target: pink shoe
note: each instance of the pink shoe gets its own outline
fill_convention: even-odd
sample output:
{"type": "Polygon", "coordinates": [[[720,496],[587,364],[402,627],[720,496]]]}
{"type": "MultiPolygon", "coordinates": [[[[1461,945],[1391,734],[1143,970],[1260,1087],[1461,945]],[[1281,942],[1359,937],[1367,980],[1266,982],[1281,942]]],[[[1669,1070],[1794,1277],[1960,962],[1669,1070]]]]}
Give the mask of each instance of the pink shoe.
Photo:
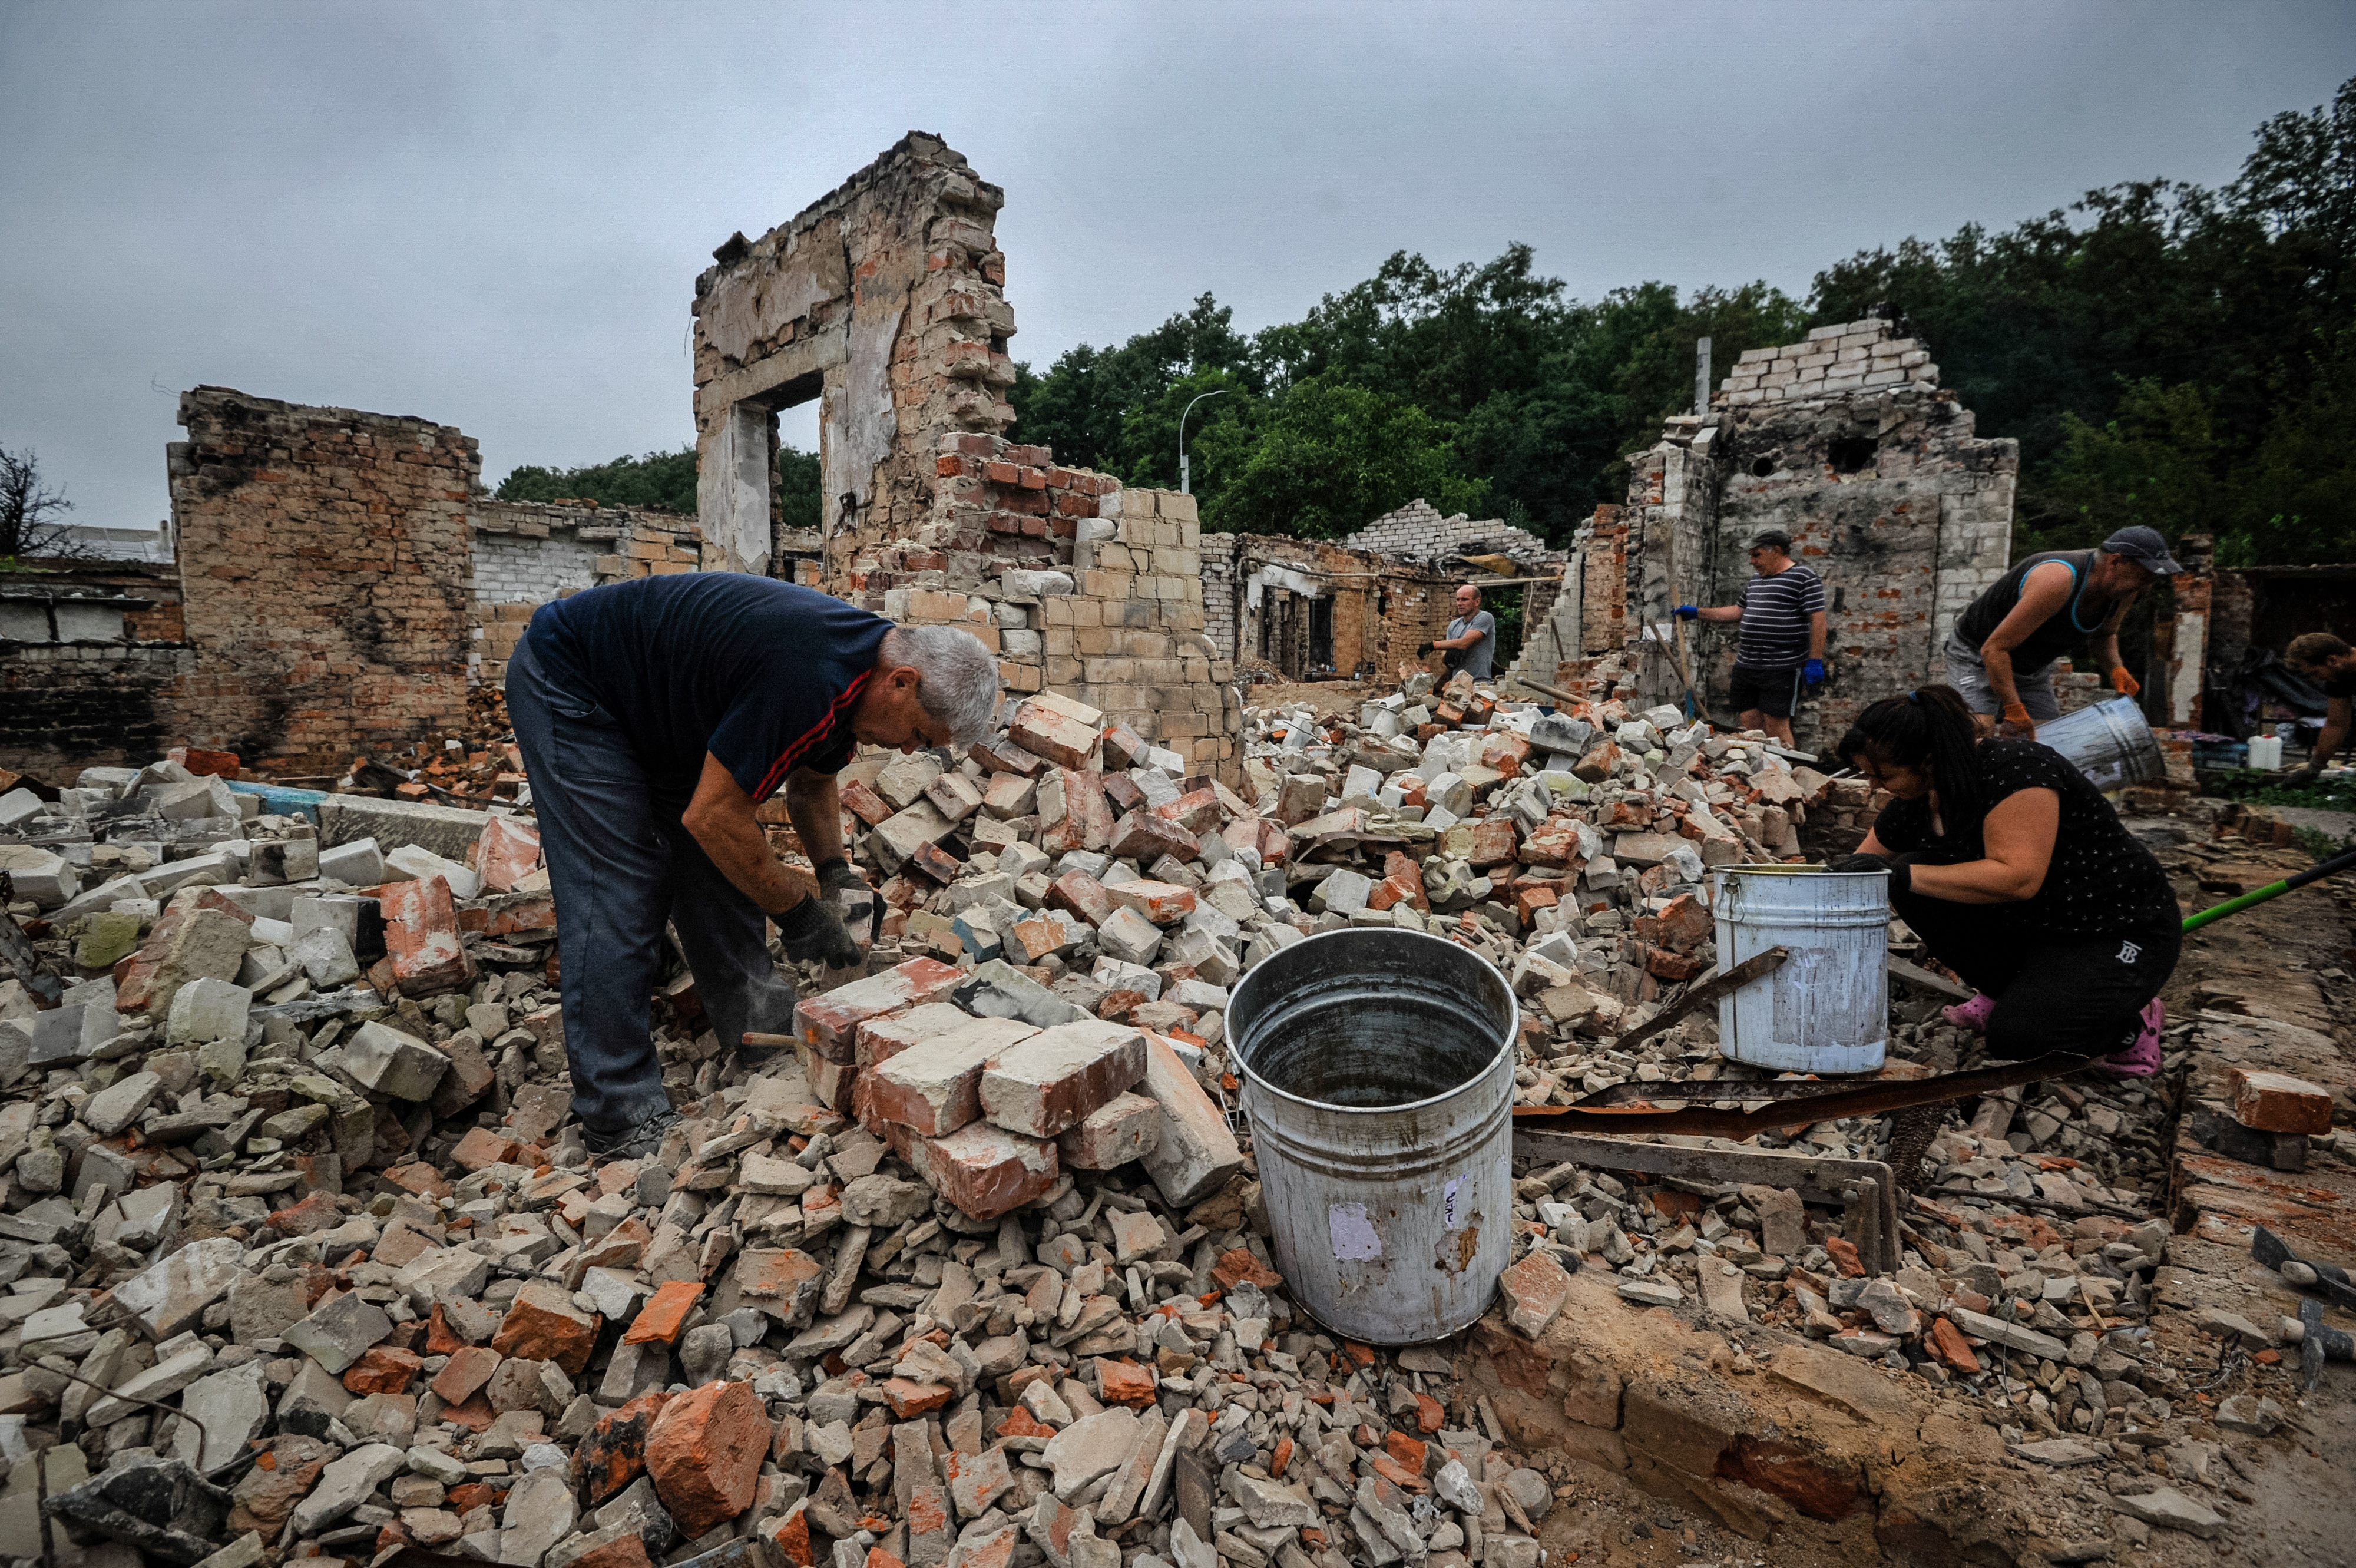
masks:
{"type": "Polygon", "coordinates": [[[2160,1038],[2166,1017],[2164,1004],[2156,997],[2141,1011],[2141,1030],[2130,1047],[2091,1063],[2091,1070],[2119,1078],[2149,1078],[2155,1076],[2162,1065],[2160,1038]]]}
{"type": "Polygon", "coordinates": [[[1984,1034],[1987,1023],[1996,1004],[1995,997],[1983,993],[1975,995],[1965,1003],[1942,1007],[1942,1016],[1952,1025],[1974,1034],[1984,1034]]]}

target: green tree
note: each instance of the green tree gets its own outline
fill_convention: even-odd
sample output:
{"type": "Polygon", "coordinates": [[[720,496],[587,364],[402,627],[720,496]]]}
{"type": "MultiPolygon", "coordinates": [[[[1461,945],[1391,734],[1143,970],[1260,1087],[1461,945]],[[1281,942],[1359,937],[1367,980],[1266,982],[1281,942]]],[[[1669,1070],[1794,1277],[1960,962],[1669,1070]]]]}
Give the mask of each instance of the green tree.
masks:
{"type": "Polygon", "coordinates": [[[560,470],[528,464],[511,470],[501,481],[495,494],[506,500],[545,502],[564,499],[592,499],[602,505],[648,508],[689,515],[696,513],[696,450],[689,446],[678,451],[648,453],[639,457],[622,456],[603,464],[560,470]]]}
{"type": "Polygon", "coordinates": [[[2098,542],[2117,529],[2133,525],[2153,526],[2170,538],[2214,526],[2222,483],[2214,471],[2218,444],[2209,396],[2193,383],[2165,386],[2155,379],[2132,382],[2122,397],[2116,417],[2098,426],[2064,411],[2062,447],[2050,466],[2043,496],[2058,508],[2015,544],[2016,554],[2049,548],[2082,548],[2098,542]]]}
{"type": "Polygon", "coordinates": [[[1486,484],[1464,474],[1452,445],[1452,427],[1408,402],[1360,387],[1311,376],[1252,408],[1255,417],[1215,424],[1199,446],[1206,478],[1216,477],[1202,501],[1206,529],[1325,539],[1346,534],[1419,495],[1446,513],[1480,511],[1488,501],[1486,484]]]}

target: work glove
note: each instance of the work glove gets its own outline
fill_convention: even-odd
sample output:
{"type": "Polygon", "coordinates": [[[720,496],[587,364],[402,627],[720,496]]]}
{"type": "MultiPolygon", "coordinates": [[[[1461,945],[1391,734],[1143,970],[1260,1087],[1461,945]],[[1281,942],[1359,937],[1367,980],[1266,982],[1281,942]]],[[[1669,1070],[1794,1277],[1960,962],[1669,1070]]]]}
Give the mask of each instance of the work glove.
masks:
{"type": "Polygon", "coordinates": [[[808,897],[785,912],[771,917],[777,925],[786,956],[798,962],[821,961],[830,967],[849,967],[860,962],[860,951],[838,911],[822,897],[808,897]]]}
{"type": "Polygon", "coordinates": [[[846,857],[835,856],[819,864],[813,868],[822,895],[829,897],[846,888],[865,888],[868,885],[851,866],[846,857]]]}
{"type": "Polygon", "coordinates": [[[2116,666],[2110,671],[2110,680],[2115,693],[2131,698],[2140,694],[2140,684],[2124,666],[2116,666]]]}
{"type": "Polygon", "coordinates": [[[1700,612],[1697,606],[1687,604],[1676,607],[1674,613],[1676,618],[1687,620],[1697,620],[1700,612]]]}
{"type": "Polygon", "coordinates": [[[2321,764],[2311,763],[2283,775],[2277,787],[2297,789],[2309,787],[2320,777],[2321,764]]]}
{"type": "Polygon", "coordinates": [[[1805,683],[1810,686],[1821,685],[1825,680],[1826,674],[1824,663],[1820,659],[1811,658],[1805,661],[1803,667],[1803,673],[1805,683]]]}
{"type": "Polygon", "coordinates": [[[2034,739],[2035,725],[2023,703],[2018,701],[2004,703],[2002,709],[2002,721],[1998,728],[1998,736],[2005,738],[2034,739]]]}
{"type": "Polygon", "coordinates": [[[1888,872],[1890,875],[1889,888],[1894,895],[1911,890],[1911,862],[1906,858],[1861,854],[1852,854],[1833,858],[1826,862],[1826,869],[1837,873],[1858,873],[1888,872]]]}
{"type": "Polygon", "coordinates": [[[1433,652],[1435,648],[1435,643],[1431,641],[1425,641],[1418,645],[1415,655],[1419,658],[1428,656],[1433,652]]]}

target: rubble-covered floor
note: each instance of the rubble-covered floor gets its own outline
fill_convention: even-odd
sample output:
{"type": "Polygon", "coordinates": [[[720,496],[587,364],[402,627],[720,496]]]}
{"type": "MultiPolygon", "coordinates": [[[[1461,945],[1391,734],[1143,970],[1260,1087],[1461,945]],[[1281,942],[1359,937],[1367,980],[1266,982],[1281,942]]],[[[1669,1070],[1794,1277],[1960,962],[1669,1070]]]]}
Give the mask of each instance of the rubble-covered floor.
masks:
{"type": "MultiPolygon", "coordinates": [[[[755,1061],[712,1038],[683,973],[655,1002],[679,1127],[650,1162],[593,1166],[566,1119],[545,886],[519,819],[491,818],[473,850],[334,843],[170,767],[91,777],[76,798],[1,809],[22,904],[51,963],[88,985],[54,1012],[0,996],[0,1552],[34,1556],[43,1489],[169,1561],[373,1560],[402,1545],[546,1568],[776,1552],[796,1563],[1240,1564],[1627,1562],[2339,1562],[2344,1504],[2325,1477],[2356,1456],[2344,1364],[2302,1398],[2285,1324],[2300,1293],[2249,1261],[2240,1222],[2261,1216],[2335,1257],[2311,1216],[2346,1189],[2345,1132],[2308,1141],[2304,1173],[2227,1173],[2183,1131],[2232,1057],[2291,1055],[2348,1112],[2345,886],[2298,893],[2197,937],[2172,987],[2169,1072],[2147,1086],[2079,1079],[1955,1111],[1904,1218],[1901,1268],[1868,1275],[1830,1210],[1794,1193],[1520,1165],[1515,1265],[1497,1309],[1454,1343],[1392,1353],[1320,1334],[1277,1276],[1224,1034],[1227,991],[1251,963],[1317,929],[1396,926],[1447,936],[1495,961],[1524,1001],[1519,1099],[1564,1104],[1607,1084],[1759,1076],[1719,1058],[1706,1013],[1622,1050],[1616,1044],[1716,963],[1706,867],[1799,853],[1802,832],[1856,832],[1872,802],[1758,746],[1618,704],[1554,715],[1461,688],[1321,703],[1308,688],[1249,714],[1244,790],[1198,781],[1103,714],[1051,700],[958,765],[880,755],[847,771],[844,796],[887,909],[867,981],[807,974],[798,1052],[755,1061]]],[[[2212,843],[2191,817],[2145,824],[2192,881],[2279,875],[2283,857],[2212,843]]],[[[1970,1065],[1975,1046],[1901,987],[1897,1074],[1970,1065]]],[[[1873,1157],[1888,1127],[1819,1125],[1759,1142],[1873,1157]]],[[[129,1561],[101,1532],[53,1520],[59,1562],[129,1561]]]]}

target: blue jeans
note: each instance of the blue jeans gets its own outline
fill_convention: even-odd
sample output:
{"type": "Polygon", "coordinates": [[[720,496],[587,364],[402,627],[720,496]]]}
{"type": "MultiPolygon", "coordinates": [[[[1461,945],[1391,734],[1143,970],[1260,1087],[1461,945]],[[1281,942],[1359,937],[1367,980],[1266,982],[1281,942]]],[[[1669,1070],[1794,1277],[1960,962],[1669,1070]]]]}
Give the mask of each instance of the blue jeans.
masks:
{"type": "Polygon", "coordinates": [[[562,1019],[574,1112],[591,1133],[609,1139],[670,1108],[649,1029],[650,993],[659,977],[666,920],[674,929],[696,983],[697,993],[724,1051],[736,1047],[746,1030],[789,1034],[797,993],[768,955],[766,915],[719,870],[680,821],[689,797],[651,784],[627,736],[602,706],[549,684],[526,637],[509,663],[506,688],[509,712],[525,761],[557,913],[562,1019]]]}

